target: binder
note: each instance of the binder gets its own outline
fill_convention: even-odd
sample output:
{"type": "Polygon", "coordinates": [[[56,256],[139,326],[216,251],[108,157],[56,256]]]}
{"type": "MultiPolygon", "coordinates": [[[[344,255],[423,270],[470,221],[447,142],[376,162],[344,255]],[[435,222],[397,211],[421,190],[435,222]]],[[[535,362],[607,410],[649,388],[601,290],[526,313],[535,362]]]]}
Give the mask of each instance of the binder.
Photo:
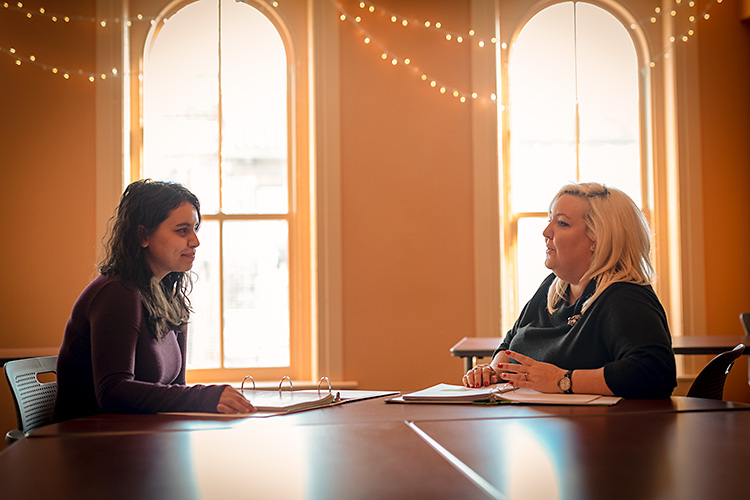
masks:
{"type": "Polygon", "coordinates": [[[278,391],[264,390],[257,390],[253,377],[248,375],[244,377],[240,387],[240,391],[258,411],[254,416],[263,416],[267,414],[281,414],[343,404],[351,402],[399,394],[399,391],[375,391],[353,390],[341,390],[333,392],[330,380],[324,376],[318,381],[317,390],[303,390],[295,391],[290,377],[285,376],[280,380],[278,391]],[[245,383],[249,380],[253,383],[252,389],[245,389],[245,383]],[[283,390],[284,381],[288,381],[289,387],[288,391],[283,390]],[[327,387],[327,393],[325,388],[320,388],[325,383],[327,387]]]}
{"type": "Polygon", "coordinates": [[[317,385],[317,390],[294,390],[291,378],[285,375],[280,381],[278,390],[268,389],[257,389],[253,377],[249,375],[244,377],[240,385],[239,391],[256,409],[256,413],[230,414],[195,412],[163,412],[162,414],[218,419],[235,419],[268,417],[333,406],[351,402],[380,397],[397,395],[400,391],[381,391],[341,390],[334,392],[328,377],[321,377],[317,385]],[[252,388],[245,388],[247,381],[252,382],[252,388]],[[286,380],[289,386],[285,391],[283,386],[286,380]]]}
{"type": "Polygon", "coordinates": [[[294,391],[291,377],[285,376],[280,380],[278,391],[270,390],[257,390],[253,377],[248,375],[243,379],[240,389],[241,394],[260,412],[288,413],[327,406],[337,403],[341,400],[340,394],[332,392],[332,387],[327,377],[323,377],[318,381],[317,390],[310,390],[294,391]],[[252,381],[253,389],[245,389],[246,380],[252,381]],[[327,382],[327,390],[320,391],[322,382],[327,382]],[[289,382],[289,390],[283,390],[284,381],[289,382]]]}

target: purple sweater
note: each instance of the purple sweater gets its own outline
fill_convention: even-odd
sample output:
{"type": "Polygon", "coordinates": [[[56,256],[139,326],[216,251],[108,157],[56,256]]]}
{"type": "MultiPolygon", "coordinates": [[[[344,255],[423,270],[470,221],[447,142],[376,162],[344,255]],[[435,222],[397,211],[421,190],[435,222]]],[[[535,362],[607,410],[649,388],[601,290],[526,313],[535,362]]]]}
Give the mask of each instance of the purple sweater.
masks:
{"type": "Polygon", "coordinates": [[[186,346],[186,332],[171,332],[158,341],[147,322],[147,314],[137,291],[110,277],[99,276],[89,284],[76,301],[67,324],[57,363],[58,392],[55,413],[55,422],[98,413],[153,413],[165,411],[198,412],[215,412],[224,385],[185,385],[186,346]]]}

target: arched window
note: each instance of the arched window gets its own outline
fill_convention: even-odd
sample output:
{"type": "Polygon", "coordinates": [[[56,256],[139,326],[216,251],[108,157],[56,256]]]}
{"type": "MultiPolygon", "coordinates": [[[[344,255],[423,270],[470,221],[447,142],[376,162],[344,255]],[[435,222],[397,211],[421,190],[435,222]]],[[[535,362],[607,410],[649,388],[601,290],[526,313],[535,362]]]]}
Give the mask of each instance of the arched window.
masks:
{"type": "Polygon", "coordinates": [[[639,64],[634,44],[628,31],[618,19],[600,7],[585,2],[563,2],[544,8],[524,24],[510,47],[507,82],[509,139],[504,174],[504,252],[508,279],[503,281],[505,320],[512,320],[549,272],[544,266],[544,246],[541,233],[548,220],[548,205],[557,190],[567,182],[595,181],[611,185],[627,192],[649,217],[651,212],[648,171],[642,163],[644,143],[641,137],[643,111],[639,97],[639,64]]]}
{"type": "Polygon", "coordinates": [[[163,12],[149,34],[144,47],[141,88],[142,156],[131,176],[182,182],[200,198],[203,221],[199,234],[201,244],[193,270],[198,276],[190,299],[195,310],[189,329],[188,369],[203,370],[201,379],[241,380],[250,367],[255,377],[286,375],[308,377],[310,369],[310,314],[311,291],[310,286],[310,242],[301,235],[309,234],[309,210],[304,193],[310,192],[295,151],[292,99],[294,88],[289,42],[268,14],[255,6],[233,0],[197,0],[163,12]]]}

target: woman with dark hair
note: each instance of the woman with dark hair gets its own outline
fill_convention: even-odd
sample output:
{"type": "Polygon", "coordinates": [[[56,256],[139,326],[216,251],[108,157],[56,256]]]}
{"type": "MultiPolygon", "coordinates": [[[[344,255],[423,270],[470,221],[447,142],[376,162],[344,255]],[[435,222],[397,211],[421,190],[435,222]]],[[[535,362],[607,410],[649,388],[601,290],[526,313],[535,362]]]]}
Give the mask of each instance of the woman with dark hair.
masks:
{"type": "Polygon", "coordinates": [[[595,183],[564,185],[552,200],[549,211],[550,221],[543,233],[547,249],[545,264],[552,272],[524,308],[521,314],[494,354],[491,363],[477,365],[463,376],[464,386],[477,387],[505,381],[516,387],[551,393],[555,392],[614,395],[630,398],[667,398],[676,386],[676,369],[666,314],[652,287],[653,269],[650,258],[651,236],[647,221],[635,203],[623,191],[595,183]]]}
{"type": "Polygon", "coordinates": [[[197,232],[201,221],[199,200],[181,184],[140,179],[127,187],[112,219],[105,257],[98,267],[100,274],[89,284],[76,301],[67,324],[57,363],[58,388],[55,417],[58,421],[104,412],[127,413],[153,413],[167,411],[237,413],[248,413],[256,410],[239,392],[226,385],[186,385],[185,378],[187,325],[191,310],[188,294],[192,284],[190,273],[199,243],[197,232]]]}

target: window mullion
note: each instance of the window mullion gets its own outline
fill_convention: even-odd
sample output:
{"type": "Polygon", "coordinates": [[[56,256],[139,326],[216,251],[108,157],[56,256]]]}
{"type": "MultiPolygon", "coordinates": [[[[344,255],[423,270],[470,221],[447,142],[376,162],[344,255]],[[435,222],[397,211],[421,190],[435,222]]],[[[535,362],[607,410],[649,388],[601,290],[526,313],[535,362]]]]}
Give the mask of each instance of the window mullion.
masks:
{"type": "Polygon", "coordinates": [[[576,181],[581,182],[581,116],[578,101],[578,3],[573,3],[573,66],[574,64],[573,73],[575,80],[575,99],[576,103],[575,108],[575,130],[576,152],[576,181]]]}
{"type": "Polygon", "coordinates": [[[220,368],[225,368],[224,329],[225,331],[225,296],[224,292],[225,288],[224,279],[224,231],[224,219],[220,216],[218,220],[219,234],[219,291],[219,341],[220,363],[220,368]]]}
{"type": "Polygon", "coordinates": [[[225,350],[224,345],[225,319],[224,252],[224,220],[222,216],[223,212],[223,156],[222,152],[223,148],[223,119],[222,66],[222,15],[221,0],[217,0],[218,8],[217,40],[218,60],[217,76],[218,82],[217,96],[218,140],[217,157],[218,163],[218,173],[219,241],[219,332],[219,341],[220,363],[221,368],[225,368],[225,350]]]}

